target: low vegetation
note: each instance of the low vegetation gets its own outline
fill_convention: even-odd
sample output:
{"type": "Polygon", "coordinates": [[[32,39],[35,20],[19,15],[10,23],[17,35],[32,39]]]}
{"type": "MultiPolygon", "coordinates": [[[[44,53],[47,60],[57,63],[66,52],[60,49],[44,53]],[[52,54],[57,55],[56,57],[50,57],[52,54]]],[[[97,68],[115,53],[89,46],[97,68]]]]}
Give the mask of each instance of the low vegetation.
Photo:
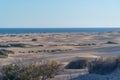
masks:
{"type": "Polygon", "coordinates": [[[37,41],[37,39],[35,38],[33,38],[32,41],[37,41]]]}
{"type": "Polygon", "coordinates": [[[118,43],[110,41],[106,42],[106,44],[118,44],[118,43]]]}
{"type": "Polygon", "coordinates": [[[88,59],[80,59],[82,60],[78,60],[70,62],[65,68],[68,69],[83,69],[87,67],[88,67],[88,62],[89,64],[88,59]]]}
{"type": "Polygon", "coordinates": [[[8,54],[14,54],[14,52],[10,50],[2,49],[0,49],[0,58],[4,58],[8,57],[8,54]]]}
{"type": "Polygon", "coordinates": [[[117,69],[120,68],[120,57],[110,57],[108,58],[101,58],[92,60],[84,59],[73,61],[68,64],[65,68],[68,69],[83,69],[88,68],[89,73],[95,74],[106,75],[111,73],[117,69]]]}
{"type": "Polygon", "coordinates": [[[4,48],[9,47],[25,47],[26,45],[27,44],[17,43],[18,44],[15,43],[13,44],[6,44],[0,45],[0,47],[6,47],[4,48]]]}
{"type": "Polygon", "coordinates": [[[120,57],[118,58],[103,58],[97,59],[91,62],[90,61],[89,69],[89,73],[101,74],[102,75],[110,74],[111,73],[119,67],[120,67],[120,57]]]}
{"type": "Polygon", "coordinates": [[[27,65],[23,64],[12,64],[3,66],[2,71],[2,80],[45,80],[49,78],[53,78],[58,72],[62,70],[62,66],[55,61],[50,61],[52,62],[44,62],[44,64],[40,64],[36,63],[26,64],[27,65]]]}
{"type": "Polygon", "coordinates": [[[72,49],[63,49],[65,50],[61,49],[54,49],[52,50],[41,50],[33,51],[35,50],[30,50],[27,52],[19,51],[19,53],[43,53],[41,52],[45,53],[49,53],[60,52],[66,51],[70,51],[72,49]]]}
{"type": "Polygon", "coordinates": [[[77,44],[73,46],[92,46],[97,44],[93,43],[86,43],[84,44],[77,44]]]}
{"type": "Polygon", "coordinates": [[[97,44],[95,43],[84,43],[82,44],[65,44],[58,45],[56,44],[50,46],[93,46],[97,44]]]}
{"type": "Polygon", "coordinates": [[[11,44],[0,44],[0,47],[4,48],[15,47],[25,48],[34,47],[42,47],[44,46],[40,44],[38,45],[34,45],[21,43],[13,43],[11,44]]]}

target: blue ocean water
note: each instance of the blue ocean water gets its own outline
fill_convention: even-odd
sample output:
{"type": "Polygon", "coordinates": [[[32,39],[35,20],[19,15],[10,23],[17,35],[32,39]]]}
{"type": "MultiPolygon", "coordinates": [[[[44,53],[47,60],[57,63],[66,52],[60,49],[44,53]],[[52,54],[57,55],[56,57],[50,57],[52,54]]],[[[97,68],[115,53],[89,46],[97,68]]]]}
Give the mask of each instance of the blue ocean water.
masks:
{"type": "Polygon", "coordinates": [[[17,33],[15,34],[22,33],[57,33],[70,32],[105,32],[116,31],[120,31],[120,28],[0,28],[0,34],[12,34],[17,33]]]}

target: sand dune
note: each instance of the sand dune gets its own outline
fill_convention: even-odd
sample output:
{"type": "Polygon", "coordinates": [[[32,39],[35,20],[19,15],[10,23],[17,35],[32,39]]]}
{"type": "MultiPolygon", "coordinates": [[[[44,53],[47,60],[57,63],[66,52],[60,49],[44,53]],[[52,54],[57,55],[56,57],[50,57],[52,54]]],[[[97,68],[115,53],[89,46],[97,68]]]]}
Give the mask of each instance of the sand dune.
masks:
{"type": "Polygon", "coordinates": [[[119,32],[107,32],[103,33],[44,33],[36,34],[38,33],[30,34],[0,34],[0,45],[3,46],[1,45],[19,44],[17,43],[24,45],[22,44],[26,45],[24,47],[16,46],[10,47],[12,46],[5,47],[0,47],[1,49],[5,49],[14,51],[16,53],[14,54],[9,54],[8,58],[0,58],[0,62],[1,66],[4,65],[12,63],[18,63],[16,62],[26,63],[34,61],[48,60],[55,60],[65,65],[74,60],[77,60],[83,58],[95,58],[113,56],[119,56],[120,54],[120,36],[119,32]],[[32,39],[36,39],[36,41],[32,41],[32,39]],[[45,51],[43,52],[38,52],[40,51],[45,51]],[[107,43],[107,42],[111,42],[112,43],[107,43]],[[60,50],[61,51],[56,51],[56,50],[60,50]],[[26,47],[29,46],[31,47],[26,47]],[[44,52],[47,51],[49,52],[44,52]],[[114,44],[115,43],[117,44],[114,44]]]}

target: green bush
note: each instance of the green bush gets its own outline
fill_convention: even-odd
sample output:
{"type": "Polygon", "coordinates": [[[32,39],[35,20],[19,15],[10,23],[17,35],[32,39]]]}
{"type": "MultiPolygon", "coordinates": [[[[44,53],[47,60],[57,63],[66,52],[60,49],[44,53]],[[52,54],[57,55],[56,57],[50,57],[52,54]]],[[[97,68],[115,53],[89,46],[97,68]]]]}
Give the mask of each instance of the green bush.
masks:
{"type": "Polygon", "coordinates": [[[50,62],[48,62],[41,65],[41,64],[32,63],[27,65],[13,64],[15,65],[11,64],[12,65],[7,65],[3,66],[2,72],[3,78],[3,80],[46,80],[48,78],[53,78],[56,74],[58,72],[62,69],[61,65],[54,61],[50,62]]]}

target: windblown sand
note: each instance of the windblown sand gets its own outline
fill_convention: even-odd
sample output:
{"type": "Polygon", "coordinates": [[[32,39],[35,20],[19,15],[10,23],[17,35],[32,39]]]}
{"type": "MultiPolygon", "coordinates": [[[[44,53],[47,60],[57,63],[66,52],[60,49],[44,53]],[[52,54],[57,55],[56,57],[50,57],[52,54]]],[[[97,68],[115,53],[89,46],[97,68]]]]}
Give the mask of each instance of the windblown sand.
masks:
{"type": "Polygon", "coordinates": [[[10,54],[8,58],[2,59],[0,59],[0,63],[3,64],[10,63],[16,61],[16,59],[23,59],[24,61],[28,59],[35,60],[37,60],[44,57],[44,59],[51,60],[56,60],[62,63],[66,63],[76,59],[78,59],[82,57],[93,58],[97,58],[101,56],[118,56],[120,53],[120,33],[118,32],[106,32],[104,33],[40,33],[22,34],[1,34],[0,37],[0,45],[7,44],[23,44],[34,45],[31,47],[0,47],[2,48],[14,51],[16,53],[14,54],[10,54]],[[54,52],[50,52],[48,53],[44,52],[34,53],[36,52],[35,51],[42,50],[57,50],[55,49],[59,49],[64,51],[54,52]],[[108,41],[114,42],[118,44],[107,44],[108,41]],[[32,41],[32,39],[37,39],[37,41],[32,41]],[[44,45],[42,46],[33,46],[35,45],[44,45]],[[28,53],[29,51],[33,51],[35,52],[28,53]],[[90,44],[96,44],[94,45],[88,45],[90,44]]]}
{"type": "Polygon", "coordinates": [[[1,66],[4,65],[12,63],[26,63],[35,61],[48,60],[55,60],[65,65],[74,60],[76,60],[82,58],[91,58],[91,59],[95,58],[113,56],[119,56],[120,54],[120,32],[105,32],[103,33],[38,33],[20,34],[0,34],[0,45],[13,44],[25,44],[29,46],[27,47],[0,47],[1,49],[5,49],[14,51],[16,53],[14,54],[9,54],[8,58],[0,58],[0,62],[1,66]],[[61,51],[49,52],[38,52],[36,51],[45,50],[57,50],[59,49],[61,51]],[[31,41],[34,39],[36,39],[36,41],[31,41]],[[114,43],[109,43],[109,42],[113,42],[114,43]],[[33,52],[30,52],[31,51],[33,52]]]}

